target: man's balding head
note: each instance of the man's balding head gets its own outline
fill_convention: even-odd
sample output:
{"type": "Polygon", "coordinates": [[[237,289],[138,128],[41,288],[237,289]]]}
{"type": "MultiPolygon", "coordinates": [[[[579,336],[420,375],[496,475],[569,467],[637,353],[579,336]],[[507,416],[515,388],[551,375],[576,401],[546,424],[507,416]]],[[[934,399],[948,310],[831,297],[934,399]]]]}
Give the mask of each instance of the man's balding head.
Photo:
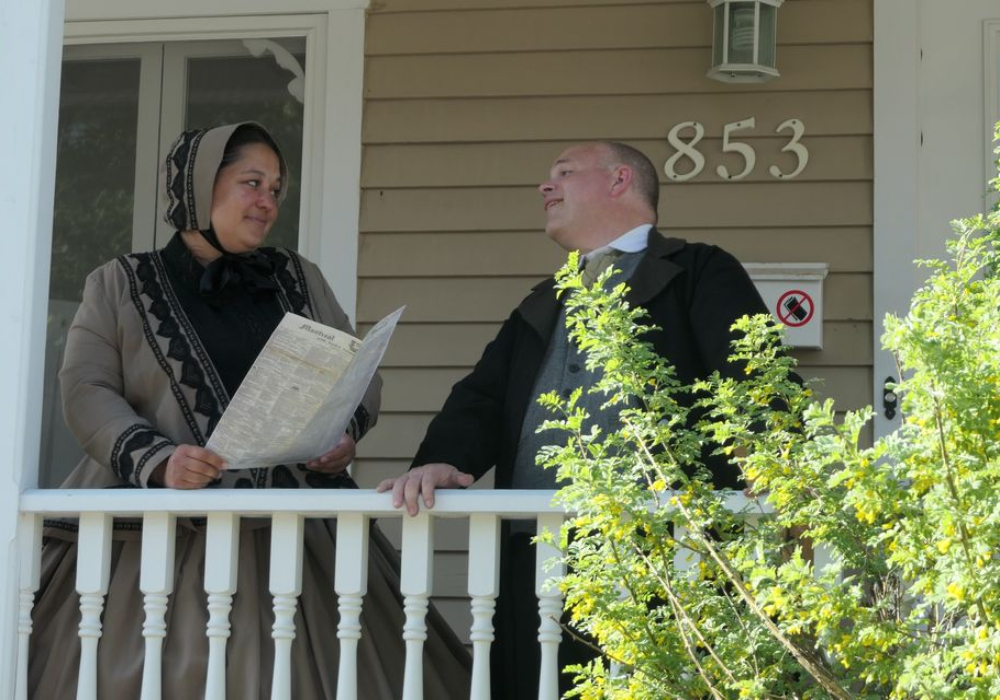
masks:
{"type": "Polygon", "coordinates": [[[547,220],[546,231],[562,248],[587,252],[606,244],[623,233],[642,224],[655,223],[658,198],[658,182],[655,168],[643,154],[630,146],[615,142],[598,141],[579,144],[569,148],[557,158],[551,169],[549,178],[538,187],[544,197],[547,220]]]}
{"type": "Polygon", "coordinates": [[[654,214],[658,210],[659,194],[659,184],[657,170],[648,157],[636,148],[620,142],[608,141],[598,142],[606,148],[612,161],[611,165],[620,164],[632,168],[635,174],[633,186],[649,207],[654,214]]]}

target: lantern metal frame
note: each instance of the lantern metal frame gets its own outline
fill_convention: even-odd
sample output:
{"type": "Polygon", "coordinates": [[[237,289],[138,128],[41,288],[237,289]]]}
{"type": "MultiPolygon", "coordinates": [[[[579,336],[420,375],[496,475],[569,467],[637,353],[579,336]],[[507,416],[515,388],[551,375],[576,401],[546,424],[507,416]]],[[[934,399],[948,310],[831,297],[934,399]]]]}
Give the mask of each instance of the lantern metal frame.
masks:
{"type": "MultiPolygon", "coordinates": [[[[776,67],[777,11],[785,0],[706,0],[713,11],[713,44],[712,49],[713,65],[705,76],[722,82],[735,83],[760,83],[781,76],[776,67]],[[748,10],[752,5],[753,13],[752,35],[753,39],[750,61],[733,62],[731,56],[735,47],[733,36],[733,20],[738,10],[748,10]],[[771,30],[767,46],[762,48],[762,6],[773,8],[769,21],[771,30]],[[720,32],[720,14],[723,25],[720,32]],[[716,10],[722,5],[721,13],[716,10]],[[721,41],[721,48],[717,45],[721,41]],[[767,57],[772,58],[769,63],[767,57]]],[[[741,27],[741,31],[747,31],[747,27],[741,27]]]]}

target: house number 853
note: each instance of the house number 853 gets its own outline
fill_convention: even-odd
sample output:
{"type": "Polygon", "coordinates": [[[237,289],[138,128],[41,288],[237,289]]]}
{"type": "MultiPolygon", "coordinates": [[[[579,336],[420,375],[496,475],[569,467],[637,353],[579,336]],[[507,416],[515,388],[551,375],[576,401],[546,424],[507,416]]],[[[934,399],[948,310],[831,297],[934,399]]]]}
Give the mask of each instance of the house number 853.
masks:
{"type": "MultiPolygon", "coordinates": [[[[705,168],[705,157],[696,147],[705,135],[704,125],[695,121],[687,121],[675,125],[668,134],[668,142],[677,151],[664,163],[664,172],[670,180],[677,182],[687,181],[697,176],[705,168]],[[691,168],[682,173],[677,173],[676,166],[682,160],[690,161],[691,168]],[[687,141],[683,140],[681,132],[687,129],[693,129],[693,133],[687,141]]],[[[741,180],[752,172],[756,164],[756,153],[752,146],[730,137],[736,132],[755,128],[755,118],[750,118],[726,124],[723,128],[722,151],[726,153],[735,153],[742,157],[744,165],[741,171],[733,173],[724,165],[717,166],[716,172],[721,179],[729,181],[741,180]]],[[[790,131],[790,139],[780,151],[792,153],[797,159],[797,166],[788,173],[782,172],[777,166],[771,165],[768,170],[771,176],[780,180],[790,180],[799,175],[808,164],[809,152],[800,142],[804,132],[804,125],[799,119],[788,119],[777,126],[776,133],[790,131]]]]}

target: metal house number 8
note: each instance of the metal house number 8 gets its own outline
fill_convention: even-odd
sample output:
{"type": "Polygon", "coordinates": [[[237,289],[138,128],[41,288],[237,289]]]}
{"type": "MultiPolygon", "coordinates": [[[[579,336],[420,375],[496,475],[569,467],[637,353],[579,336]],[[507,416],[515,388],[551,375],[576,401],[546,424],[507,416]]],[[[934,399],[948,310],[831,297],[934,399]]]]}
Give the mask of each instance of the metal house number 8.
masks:
{"type": "MultiPolygon", "coordinates": [[[[668,134],[668,142],[677,151],[664,163],[664,172],[671,181],[684,182],[697,176],[705,168],[705,157],[696,147],[705,135],[704,125],[695,121],[687,121],[676,124],[668,134]],[[676,169],[678,162],[683,159],[690,160],[692,167],[684,173],[678,173],[676,169]],[[693,129],[694,133],[688,141],[682,139],[681,132],[686,129],[693,129]]],[[[731,139],[731,135],[736,132],[755,128],[755,118],[751,117],[740,121],[724,124],[722,152],[739,154],[744,160],[744,168],[733,175],[725,165],[719,165],[715,171],[722,180],[732,181],[744,179],[752,172],[756,164],[756,153],[752,146],[746,143],[731,139]]],[[[772,177],[782,180],[790,180],[797,176],[805,169],[809,159],[809,152],[800,142],[804,132],[803,122],[793,118],[783,122],[777,127],[776,132],[791,131],[791,138],[780,151],[793,153],[797,159],[797,167],[789,173],[782,172],[777,166],[771,165],[768,170],[772,177]]]]}

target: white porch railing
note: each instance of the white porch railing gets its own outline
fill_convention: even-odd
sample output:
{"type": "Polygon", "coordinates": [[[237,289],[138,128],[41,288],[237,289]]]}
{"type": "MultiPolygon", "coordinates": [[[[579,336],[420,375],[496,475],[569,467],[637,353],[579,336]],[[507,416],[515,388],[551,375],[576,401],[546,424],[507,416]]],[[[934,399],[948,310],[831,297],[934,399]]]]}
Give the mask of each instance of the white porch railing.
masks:
{"type": "MultiPolygon", "coordinates": [[[[26,700],[29,641],[33,600],[39,586],[42,521],[45,516],[80,517],[77,580],[81,613],[81,655],[77,697],[84,700],[97,698],[97,650],[101,634],[101,616],[108,587],[113,517],[143,518],[141,581],[146,617],[143,633],[146,649],[141,698],[151,700],[160,698],[162,642],[167,632],[165,616],[172,587],[176,517],[207,517],[205,588],[208,598],[209,657],[206,698],[225,699],[225,651],[230,632],[229,615],[236,583],[240,517],[271,518],[272,540],[269,586],[273,597],[275,658],[271,695],[277,700],[291,698],[290,646],[295,636],[294,614],[302,582],[303,521],[307,518],[337,518],[335,582],[340,618],[337,635],[341,645],[337,700],[357,699],[356,649],[363,632],[359,619],[367,587],[368,519],[403,518],[401,589],[404,599],[405,624],[401,632],[406,645],[403,699],[418,700],[423,697],[423,646],[433,578],[433,522],[434,518],[469,517],[468,591],[472,615],[473,668],[471,698],[489,699],[489,654],[493,636],[492,620],[498,589],[500,519],[537,519],[539,529],[557,532],[566,514],[551,504],[552,491],[439,491],[434,509],[410,518],[391,506],[390,495],[366,491],[234,491],[29,490],[20,499],[20,601],[17,699],[26,700]]],[[[541,620],[539,635],[543,658],[538,699],[555,700],[558,695],[557,653],[560,637],[561,594],[546,581],[563,575],[558,552],[546,544],[537,548],[536,584],[541,620]]],[[[731,493],[726,507],[739,512],[749,504],[743,494],[731,493]]]]}

